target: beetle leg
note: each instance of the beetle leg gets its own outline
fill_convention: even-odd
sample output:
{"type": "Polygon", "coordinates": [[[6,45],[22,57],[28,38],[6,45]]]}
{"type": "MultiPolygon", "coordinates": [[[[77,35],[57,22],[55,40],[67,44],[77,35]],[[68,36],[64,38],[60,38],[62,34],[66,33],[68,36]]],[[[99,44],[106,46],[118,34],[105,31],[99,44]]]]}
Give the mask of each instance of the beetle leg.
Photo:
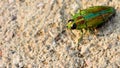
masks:
{"type": "Polygon", "coordinates": [[[85,34],[87,31],[88,30],[90,29],[88,27],[86,22],[85,20],[85,27],[86,25],[85,34]]]}
{"type": "Polygon", "coordinates": [[[105,19],[104,15],[102,15],[104,23],[105,22],[106,22],[107,19],[105,19]]]}
{"type": "Polygon", "coordinates": [[[71,31],[72,35],[76,36],[72,31],[71,29],[71,31]]]}
{"type": "Polygon", "coordinates": [[[72,17],[73,16],[75,15],[74,12],[71,11],[70,13],[72,17]]]}
{"type": "Polygon", "coordinates": [[[94,31],[95,35],[97,35],[98,31],[95,27],[94,31]]]}
{"type": "Polygon", "coordinates": [[[80,29],[81,33],[81,35],[79,39],[78,40],[78,44],[82,41],[83,37],[83,33],[84,34],[82,29],[80,29]]]}
{"type": "Polygon", "coordinates": [[[81,16],[80,10],[79,10],[78,9],[77,13],[80,13],[81,16]]]}
{"type": "MultiPolygon", "coordinates": [[[[88,28],[87,28],[86,28],[84,33],[82,29],[80,29],[81,33],[82,33],[80,38],[78,40],[78,45],[83,39],[83,35],[87,32],[88,28]]],[[[85,21],[85,26],[87,27],[87,23],[85,21]]]]}
{"type": "Polygon", "coordinates": [[[95,34],[94,29],[96,28],[87,28],[86,31],[87,31],[91,34],[95,34]]]}

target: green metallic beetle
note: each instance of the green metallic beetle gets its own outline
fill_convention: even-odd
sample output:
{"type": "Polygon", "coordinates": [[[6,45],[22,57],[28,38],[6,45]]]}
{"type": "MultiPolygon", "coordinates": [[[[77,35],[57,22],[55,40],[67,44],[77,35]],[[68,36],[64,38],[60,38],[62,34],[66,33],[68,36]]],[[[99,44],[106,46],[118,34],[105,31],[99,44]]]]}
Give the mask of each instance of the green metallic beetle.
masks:
{"type": "Polygon", "coordinates": [[[66,26],[67,26],[68,29],[75,29],[79,30],[86,29],[96,28],[104,23],[115,14],[115,9],[113,7],[105,6],[92,6],[94,7],[90,7],[86,9],[80,10],[74,15],[73,14],[72,19],[69,20],[66,26]]]}
{"type": "Polygon", "coordinates": [[[88,30],[89,30],[93,33],[95,32],[92,30],[100,26],[110,19],[114,14],[115,16],[115,9],[113,7],[105,6],[92,6],[94,7],[90,7],[86,9],[80,10],[75,14],[71,17],[73,18],[69,20],[66,26],[67,26],[68,29],[74,29],[81,30],[82,34],[80,38],[79,37],[78,42],[80,42],[82,40],[83,36],[83,29],[88,30]]]}

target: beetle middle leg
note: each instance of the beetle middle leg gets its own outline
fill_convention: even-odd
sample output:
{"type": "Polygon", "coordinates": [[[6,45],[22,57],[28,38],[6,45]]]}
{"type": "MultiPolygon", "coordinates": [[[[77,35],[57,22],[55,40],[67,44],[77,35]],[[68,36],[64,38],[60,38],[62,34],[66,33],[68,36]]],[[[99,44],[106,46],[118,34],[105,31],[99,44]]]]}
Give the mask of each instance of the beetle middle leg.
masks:
{"type": "Polygon", "coordinates": [[[95,34],[95,28],[89,28],[89,32],[92,34],[95,34]]]}
{"type": "Polygon", "coordinates": [[[84,33],[82,29],[80,29],[81,33],[81,35],[79,39],[78,40],[78,45],[83,39],[83,37],[84,33]]]}

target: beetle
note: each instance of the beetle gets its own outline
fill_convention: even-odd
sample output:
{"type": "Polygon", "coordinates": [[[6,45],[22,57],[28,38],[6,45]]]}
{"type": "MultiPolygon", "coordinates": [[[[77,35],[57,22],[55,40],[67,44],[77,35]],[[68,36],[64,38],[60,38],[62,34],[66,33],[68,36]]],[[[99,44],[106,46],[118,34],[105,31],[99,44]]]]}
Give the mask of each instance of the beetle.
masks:
{"type": "Polygon", "coordinates": [[[79,11],[73,15],[72,18],[73,19],[68,20],[68,21],[67,25],[66,25],[68,29],[74,29],[81,30],[81,32],[83,32],[82,29],[84,29],[89,30],[94,29],[105,23],[107,21],[114,15],[115,15],[115,9],[113,7],[107,6],[92,6],[94,7],[90,7],[86,9],[81,10],[77,10],[79,11]]]}

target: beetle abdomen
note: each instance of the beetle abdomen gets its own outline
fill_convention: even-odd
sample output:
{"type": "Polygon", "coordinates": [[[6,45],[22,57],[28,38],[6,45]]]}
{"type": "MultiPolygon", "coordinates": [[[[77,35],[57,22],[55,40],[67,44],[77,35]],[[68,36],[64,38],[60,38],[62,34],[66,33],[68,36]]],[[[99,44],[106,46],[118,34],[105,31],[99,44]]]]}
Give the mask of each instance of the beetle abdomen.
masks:
{"type": "Polygon", "coordinates": [[[85,22],[86,20],[87,27],[83,27],[83,28],[94,27],[94,28],[102,24],[108,20],[114,13],[115,15],[115,9],[111,7],[105,6],[93,6],[95,7],[91,7],[88,9],[82,10],[81,13],[84,12],[86,13],[82,14],[81,14],[84,18],[85,22]]]}

